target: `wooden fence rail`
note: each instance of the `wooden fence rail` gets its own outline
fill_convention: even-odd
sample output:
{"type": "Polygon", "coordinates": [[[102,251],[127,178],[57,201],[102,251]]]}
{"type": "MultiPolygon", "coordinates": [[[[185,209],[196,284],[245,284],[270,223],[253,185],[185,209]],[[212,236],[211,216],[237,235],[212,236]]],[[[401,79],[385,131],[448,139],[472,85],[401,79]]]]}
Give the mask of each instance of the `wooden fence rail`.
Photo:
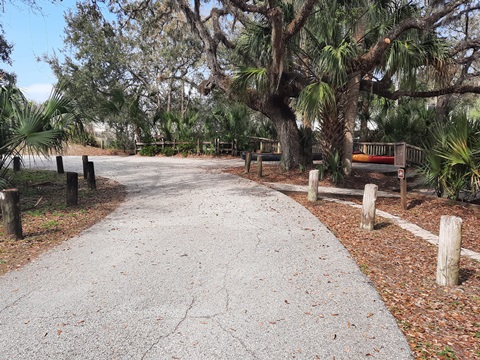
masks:
{"type": "Polygon", "coordinates": [[[152,142],[135,142],[135,152],[138,153],[146,146],[154,146],[158,152],[163,151],[167,148],[173,149],[173,153],[180,153],[184,151],[185,147],[189,147],[191,150],[195,149],[197,156],[204,153],[227,154],[237,155],[238,151],[236,141],[228,142],[221,141],[217,139],[213,142],[203,142],[199,140],[192,142],[167,141],[162,139],[152,142]]]}
{"type": "Polygon", "coordinates": [[[270,139],[257,137],[251,137],[249,142],[249,146],[254,152],[267,153],[280,153],[282,152],[280,142],[277,140],[270,139]]]}
{"type": "MultiPolygon", "coordinates": [[[[144,146],[155,146],[158,152],[162,151],[166,148],[172,148],[174,153],[182,152],[185,146],[191,146],[191,148],[196,150],[197,156],[204,153],[225,154],[238,155],[238,146],[237,141],[222,141],[218,138],[213,142],[203,142],[199,140],[195,142],[189,142],[167,141],[163,138],[153,142],[143,143],[145,142],[136,142],[135,147],[136,153],[139,153],[144,146]]],[[[364,153],[368,155],[377,155],[394,156],[394,151],[395,143],[367,142],[358,142],[354,145],[364,153]]],[[[251,151],[261,153],[282,153],[280,142],[278,140],[256,137],[251,137],[249,143],[249,147],[251,151]]],[[[413,164],[423,164],[425,157],[424,153],[421,148],[407,144],[407,162],[413,164]]],[[[320,149],[318,145],[313,145],[313,153],[320,153],[320,149]]]]}
{"type": "MultiPolygon", "coordinates": [[[[368,155],[377,155],[394,156],[394,149],[395,143],[366,142],[359,142],[355,145],[364,153],[368,155]]],[[[407,144],[406,146],[407,150],[407,163],[417,164],[421,164],[424,162],[425,156],[422,148],[407,144]]]]}

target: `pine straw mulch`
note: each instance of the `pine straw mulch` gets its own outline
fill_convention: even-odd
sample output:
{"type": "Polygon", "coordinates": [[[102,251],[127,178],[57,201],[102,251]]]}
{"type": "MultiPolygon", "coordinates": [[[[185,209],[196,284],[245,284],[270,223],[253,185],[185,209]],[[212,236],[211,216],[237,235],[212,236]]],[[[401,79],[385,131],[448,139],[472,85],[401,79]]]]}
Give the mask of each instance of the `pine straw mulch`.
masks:
{"type": "MultiPolygon", "coordinates": [[[[374,284],[404,333],[417,359],[480,359],[480,262],[462,258],[461,262],[460,285],[455,287],[441,287],[436,284],[437,247],[378,216],[375,231],[368,232],[359,228],[361,210],[347,205],[319,199],[314,205],[306,200],[306,194],[288,192],[288,195],[308,209],[335,234],[351,254],[359,266],[374,284]]],[[[466,205],[416,193],[408,192],[408,211],[401,210],[399,198],[378,198],[376,208],[398,216],[438,235],[439,224],[441,215],[454,215],[463,218],[462,246],[480,253],[480,206],[466,205]]],[[[228,172],[259,182],[277,182],[301,185],[308,185],[308,172],[294,171],[282,174],[277,166],[263,165],[263,178],[257,178],[256,168],[253,163],[250,173],[246,175],[243,167],[229,169],[228,172]]],[[[399,182],[395,174],[384,174],[354,171],[353,175],[344,183],[343,187],[361,189],[368,183],[376,183],[382,191],[398,191],[399,182]]],[[[339,199],[361,203],[361,199],[353,197],[335,197],[339,199]]],[[[334,186],[326,179],[319,186],[334,186]]]]}

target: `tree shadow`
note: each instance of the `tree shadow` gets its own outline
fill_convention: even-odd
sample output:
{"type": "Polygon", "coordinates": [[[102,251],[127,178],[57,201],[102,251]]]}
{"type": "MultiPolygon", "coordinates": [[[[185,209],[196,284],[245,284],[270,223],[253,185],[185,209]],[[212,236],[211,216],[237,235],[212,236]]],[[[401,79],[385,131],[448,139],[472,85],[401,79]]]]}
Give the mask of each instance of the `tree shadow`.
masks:
{"type": "Polygon", "coordinates": [[[475,275],[476,271],[472,269],[468,269],[462,268],[459,271],[459,283],[460,285],[465,282],[469,280],[471,277],[475,275]]]}
{"type": "Polygon", "coordinates": [[[407,210],[409,210],[424,203],[426,201],[423,199],[415,199],[411,201],[410,201],[407,207],[407,210]]]}
{"type": "Polygon", "coordinates": [[[388,227],[392,225],[392,223],[388,222],[383,222],[375,224],[374,229],[376,230],[380,230],[388,227]]]}

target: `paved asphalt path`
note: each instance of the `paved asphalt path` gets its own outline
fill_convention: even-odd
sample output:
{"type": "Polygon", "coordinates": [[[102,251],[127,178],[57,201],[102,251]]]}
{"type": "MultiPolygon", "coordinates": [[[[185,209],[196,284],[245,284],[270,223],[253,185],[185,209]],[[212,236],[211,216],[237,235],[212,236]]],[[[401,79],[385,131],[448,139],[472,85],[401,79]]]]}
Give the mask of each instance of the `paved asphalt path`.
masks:
{"type": "MultiPolygon", "coordinates": [[[[97,175],[111,177],[127,185],[128,200],[103,221],[42,256],[29,265],[0,278],[0,359],[327,359],[413,359],[405,339],[374,288],[335,237],[311,213],[279,192],[219,171],[229,162],[222,160],[195,160],[178,158],[92,157],[97,175]]],[[[81,158],[64,157],[65,171],[81,171],[81,158]]],[[[30,166],[54,168],[53,162],[42,162],[30,166]]]]}

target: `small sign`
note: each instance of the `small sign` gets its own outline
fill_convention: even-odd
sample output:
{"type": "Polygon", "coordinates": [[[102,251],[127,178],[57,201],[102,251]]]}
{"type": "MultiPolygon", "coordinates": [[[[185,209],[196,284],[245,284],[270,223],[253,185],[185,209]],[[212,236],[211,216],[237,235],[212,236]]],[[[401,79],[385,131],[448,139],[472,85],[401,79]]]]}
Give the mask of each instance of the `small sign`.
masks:
{"type": "Polygon", "coordinates": [[[398,169],[398,178],[400,179],[404,179],[405,177],[405,170],[403,168],[399,168],[401,169],[398,169]]]}

